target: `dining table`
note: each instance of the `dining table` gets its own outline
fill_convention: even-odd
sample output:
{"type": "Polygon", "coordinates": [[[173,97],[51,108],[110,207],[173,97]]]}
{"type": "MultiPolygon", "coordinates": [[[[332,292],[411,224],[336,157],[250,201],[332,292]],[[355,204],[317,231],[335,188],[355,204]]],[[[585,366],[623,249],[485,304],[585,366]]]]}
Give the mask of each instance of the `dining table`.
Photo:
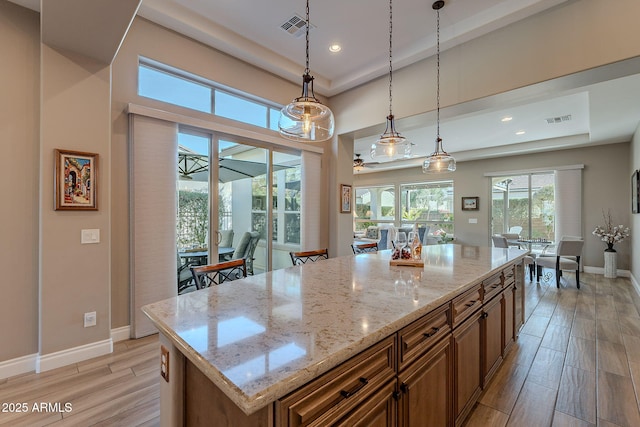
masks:
{"type": "MultiPolygon", "coordinates": [[[[194,265],[202,265],[207,264],[207,259],[210,253],[206,250],[192,251],[180,251],[179,255],[181,259],[194,265]]],[[[220,262],[226,259],[226,257],[233,255],[235,248],[231,247],[218,247],[218,258],[220,262]]]]}

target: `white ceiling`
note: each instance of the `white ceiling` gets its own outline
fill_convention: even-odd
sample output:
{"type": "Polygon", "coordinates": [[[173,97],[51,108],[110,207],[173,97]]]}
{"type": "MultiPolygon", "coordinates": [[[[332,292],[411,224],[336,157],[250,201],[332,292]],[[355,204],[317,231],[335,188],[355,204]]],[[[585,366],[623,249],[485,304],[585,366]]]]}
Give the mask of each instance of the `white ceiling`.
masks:
{"type": "MultiPolygon", "coordinates": [[[[445,148],[459,160],[464,160],[501,155],[624,141],[631,139],[640,118],[640,90],[639,65],[636,60],[607,69],[564,78],[501,95],[445,109],[441,113],[441,133],[445,148]],[[571,120],[549,125],[546,118],[569,116],[571,120]],[[506,124],[499,120],[511,115],[514,119],[506,124]],[[519,136],[514,133],[520,130],[527,132],[519,136]]],[[[305,19],[305,2],[301,0],[143,0],[138,15],[177,31],[296,83],[300,83],[305,61],[305,36],[294,37],[279,27],[295,14],[305,19]]],[[[311,32],[310,37],[310,69],[315,78],[316,93],[331,96],[388,73],[388,41],[389,2],[367,0],[313,0],[310,5],[311,32]],[[336,42],[342,45],[342,52],[332,54],[327,47],[336,42]]],[[[448,0],[441,12],[441,51],[563,3],[568,0],[448,0]]],[[[435,54],[435,14],[431,6],[432,1],[404,0],[393,4],[393,62],[394,70],[435,54]]],[[[432,151],[435,137],[435,113],[398,120],[397,129],[414,143],[414,160],[372,166],[369,155],[369,146],[384,129],[383,116],[380,125],[356,132],[355,152],[373,167],[367,170],[412,166],[420,163],[420,158],[432,151]]],[[[16,3],[38,10],[39,0],[12,0],[16,3]]]]}

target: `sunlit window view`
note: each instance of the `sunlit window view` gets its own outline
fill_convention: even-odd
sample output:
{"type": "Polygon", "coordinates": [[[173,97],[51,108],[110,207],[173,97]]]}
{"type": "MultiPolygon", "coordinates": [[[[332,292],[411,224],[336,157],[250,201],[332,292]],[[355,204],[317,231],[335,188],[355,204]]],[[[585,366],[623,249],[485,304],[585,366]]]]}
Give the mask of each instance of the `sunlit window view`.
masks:
{"type": "MultiPolygon", "coordinates": [[[[178,136],[177,219],[178,287],[181,293],[193,289],[189,267],[245,258],[249,275],[290,266],[289,251],[300,250],[301,159],[300,152],[295,150],[284,152],[254,146],[251,141],[237,141],[235,137],[218,135],[214,132],[184,127],[180,129],[178,136]],[[216,167],[217,181],[213,181],[210,165],[216,167]],[[268,170],[272,178],[269,184],[268,170]]],[[[263,128],[277,129],[280,107],[257,101],[254,97],[224,90],[186,73],[178,75],[176,70],[171,70],[143,61],[139,66],[139,95],[263,128]]]]}
{"type": "Polygon", "coordinates": [[[507,233],[518,234],[521,238],[542,239],[553,241],[555,233],[555,204],[554,193],[555,189],[554,174],[550,173],[526,174],[520,175],[496,177],[492,178],[492,217],[491,228],[492,234],[500,234],[507,233]]]}

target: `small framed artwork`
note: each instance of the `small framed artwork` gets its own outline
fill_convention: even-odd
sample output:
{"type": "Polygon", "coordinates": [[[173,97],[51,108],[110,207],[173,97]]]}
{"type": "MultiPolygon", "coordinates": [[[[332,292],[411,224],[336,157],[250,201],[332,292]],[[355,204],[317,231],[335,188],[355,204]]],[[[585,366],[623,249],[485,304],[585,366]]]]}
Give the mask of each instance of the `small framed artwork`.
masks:
{"type": "Polygon", "coordinates": [[[478,210],[479,208],[479,197],[462,197],[462,210],[478,210]]]}
{"type": "Polygon", "coordinates": [[[98,210],[97,201],[98,154],[91,153],[61,150],[56,149],[54,154],[55,158],[54,196],[55,200],[55,210],[98,210]]]}
{"type": "Polygon", "coordinates": [[[351,213],[352,209],[351,205],[352,201],[352,189],[351,185],[340,184],[340,213],[351,213]]]}
{"type": "Polygon", "coordinates": [[[632,191],[632,213],[640,213],[640,170],[635,170],[632,175],[632,183],[631,187],[632,191]]]}

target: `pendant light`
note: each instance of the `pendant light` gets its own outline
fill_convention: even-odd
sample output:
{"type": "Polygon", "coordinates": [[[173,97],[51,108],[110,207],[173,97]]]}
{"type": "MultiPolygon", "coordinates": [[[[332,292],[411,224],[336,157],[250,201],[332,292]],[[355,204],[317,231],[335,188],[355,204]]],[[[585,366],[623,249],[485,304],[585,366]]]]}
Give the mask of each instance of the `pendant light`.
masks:
{"type": "Polygon", "coordinates": [[[310,28],[309,9],[309,0],[306,1],[306,66],[303,77],[302,93],[301,97],[296,98],[290,103],[282,108],[278,124],[281,135],[288,139],[301,142],[316,141],[322,141],[332,138],[334,131],[334,119],[333,114],[329,108],[321,103],[315,96],[313,88],[313,83],[314,77],[310,75],[309,60],[309,32],[310,28]]]}
{"type": "Polygon", "coordinates": [[[393,31],[392,0],[389,3],[389,114],[386,119],[386,128],[384,132],[375,143],[371,146],[371,159],[393,160],[401,158],[409,158],[411,155],[411,143],[408,141],[396,131],[395,126],[394,116],[392,112],[392,78],[393,74],[392,61],[392,37],[393,31]]]}
{"type": "Polygon", "coordinates": [[[360,158],[360,154],[355,154],[356,158],[353,162],[353,167],[354,171],[358,172],[364,169],[365,165],[365,162],[360,158]]]}
{"type": "Polygon", "coordinates": [[[456,170],[456,160],[444,150],[442,144],[442,140],[440,136],[440,15],[439,11],[445,4],[444,0],[434,1],[432,8],[437,12],[437,76],[437,133],[435,147],[435,151],[428,156],[423,163],[422,169],[424,173],[442,173],[451,172],[456,170]]]}

